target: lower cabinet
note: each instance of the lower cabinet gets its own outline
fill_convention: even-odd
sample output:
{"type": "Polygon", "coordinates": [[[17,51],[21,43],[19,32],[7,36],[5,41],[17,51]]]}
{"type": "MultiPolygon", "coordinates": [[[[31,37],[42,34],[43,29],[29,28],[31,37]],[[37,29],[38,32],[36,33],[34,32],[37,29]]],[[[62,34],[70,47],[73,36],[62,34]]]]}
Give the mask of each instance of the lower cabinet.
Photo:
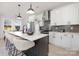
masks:
{"type": "Polygon", "coordinates": [[[54,43],[54,40],[53,39],[55,38],[55,34],[53,32],[49,32],[49,43],[54,43]]]}
{"type": "Polygon", "coordinates": [[[55,39],[54,37],[53,40],[55,45],[66,49],[70,49],[71,47],[71,36],[70,35],[66,33],[67,34],[62,33],[58,33],[55,35],[55,39]]]}
{"type": "Polygon", "coordinates": [[[66,49],[71,49],[71,41],[72,39],[70,34],[66,33],[64,33],[66,34],[62,33],[62,47],[66,49]]]}
{"type": "Polygon", "coordinates": [[[67,33],[55,32],[50,32],[49,35],[49,43],[51,43],[59,47],[64,48],[68,50],[76,50],[77,51],[78,50],[79,52],[79,34],[77,33],[67,33]],[[51,33],[51,34],[50,35],[50,33],[51,33]],[[53,35],[53,33],[54,33],[54,34],[53,35]]]}
{"type": "Polygon", "coordinates": [[[49,37],[47,36],[48,37],[41,38],[35,41],[33,42],[35,42],[35,46],[27,50],[23,51],[25,55],[26,54],[28,56],[48,56],[49,48],[49,44],[48,46],[49,42],[49,37]]]}
{"type": "Polygon", "coordinates": [[[72,48],[70,49],[74,50],[78,50],[79,52],[79,34],[73,34],[72,44],[72,48]]]}
{"type": "Polygon", "coordinates": [[[56,37],[55,35],[55,38],[52,40],[54,40],[54,44],[57,46],[62,47],[62,42],[63,44],[61,36],[56,37]]]}
{"type": "Polygon", "coordinates": [[[61,47],[62,45],[62,41],[61,34],[59,33],[54,32],[50,32],[49,35],[49,43],[56,45],[61,47]]]}

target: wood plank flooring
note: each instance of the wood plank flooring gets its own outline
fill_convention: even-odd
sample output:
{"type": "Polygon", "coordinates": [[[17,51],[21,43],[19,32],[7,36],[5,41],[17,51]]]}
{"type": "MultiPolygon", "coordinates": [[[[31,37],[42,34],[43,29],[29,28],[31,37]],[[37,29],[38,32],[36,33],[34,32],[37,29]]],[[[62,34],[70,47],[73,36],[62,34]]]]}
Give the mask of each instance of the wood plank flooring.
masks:
{"type": "MultiPolygon", "coordinates": [[[[79,56],[79,51],[74,51],[66,50],[57,46],[56,46],[53,44],[49,44],[49,56],[79,56]]],[[[5,48],[5,43],[3,39],[0,39],[0,56],[8,56],[8,52],[5,48]]]]}
{"type": "Polygon", "coordinates": [[[53,44],[49,44],[49,56],[79,56],[79,51],[75,51],[67,50],[63,48],[61,48],[57,46],[56,46],[53,44]]]}

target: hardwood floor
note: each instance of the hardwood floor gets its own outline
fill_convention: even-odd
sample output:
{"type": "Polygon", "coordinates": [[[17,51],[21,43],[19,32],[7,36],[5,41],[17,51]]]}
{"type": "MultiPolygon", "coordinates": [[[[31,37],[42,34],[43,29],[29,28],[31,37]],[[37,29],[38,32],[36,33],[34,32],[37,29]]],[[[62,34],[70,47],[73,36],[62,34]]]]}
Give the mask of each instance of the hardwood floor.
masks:
{"type": "Polygon", "coordinates": [[[0,56],[8,56],[8,52],[5,47],[5,44],[3,39],[0,39],[0,56]]]}
{"type": "Polygon", "coordinates": [[[49,44],[49,56],[79,56],[79,51],[76,51],[66,50],[63,48],[59,48],[61,47],[56,46],[53,44],[49,44]]]}
{"type": "MultiPolygon", "coordinates": [[[[49,56],[79,56],[79,51],[72,51],[66,50],[57,46],[53,45],[54,44],[49,44],[49,56]]],[[[5,48],[5,45],[4,40],[0,39],[0,56],[8,56],[8,54],[5,48]]]]}

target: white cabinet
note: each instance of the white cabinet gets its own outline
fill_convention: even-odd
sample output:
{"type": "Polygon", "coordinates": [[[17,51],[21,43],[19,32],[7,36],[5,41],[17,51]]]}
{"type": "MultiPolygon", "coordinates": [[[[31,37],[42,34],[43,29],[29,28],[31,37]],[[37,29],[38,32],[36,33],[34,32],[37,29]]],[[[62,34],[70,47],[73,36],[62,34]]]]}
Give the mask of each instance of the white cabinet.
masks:
{"type": "Polygon", "coordinates": [[[61,33],[55,32],[50,32],[49,35],[49,41],[50,43],[60,47],[62,47],[63,42],[61,37],[61,33]]]}
{"type": "Polygon", "coordinates": [[[53,39],[52,41],[52,32],[49,32],[49,43],[52,43],[53,39]]]}
{"type": "Polygon", "coordinates": [[[71,11],[73,8],[73,13],[71,17],[72,17],[70,22],[72,23],[70,24],[79,24],[79,4],[76,4],[72,6],[71,11]]]}
{"type": "Polygon", "coordinates": [[[55,36],[53,40],[55,45],[62,47],[60,46],[62,46],[62,42],[61,35],[60,33],[55,33],[55,36]]]}
{"type": "Polygon", "coordinates": [[[72,44],[72,50],[78,50],[79,52],[79,34],[78,33],[74,33],[73,35],[72,44]]]}
{"type": "Polygon", "coordinates": [[[49,35],[49,43],[51,43],[57,46],[64,48],[68,50],[74,50],[79,51],[79,33],[64,33],[54,32],[50,32],[49,35]]]}
{"type": "Polygon", "coordinates": [[[72,39],[70,34],[68,33],[62,33],[62,47],[67,49],[71,49],[71,41],[72,39]]]}
{"type": "Polygon", "coordinates": [[[60,38],[56,37],[54,40],[54,44],[57,46],[62,47],[62,43],[63,43],[61,38],[59,37],[60,38]]]}
{"type": "Polygon", "coordinates": [[[53,9],[55,10],[51,11],[51,13],[50,17],[51,21],[50,25],[62,25],[66,24],[62,22],[64,22],[62,19],[62,9],[53,9]]]}
{"type": "Polygon", "coordinates": [[[79,19],[78,21],[79,17],[79,4],[77,3],[73,4],[71,4],[62,8],[62,16],[63,14],[62,18],[67,25],[70,21],[70,24],[79,24],[79,19]]]}
{"type": "Polygon", "coordinates": [[[55,9],[54,8],[51,12],[51,19],[50,17],[51,21],[50,25],[56,25],[54,24],[59,25],[69,25],[69,23],[72,24],[79,24],[79,4],[77,3],[72,3],[74,4],[70,4],[66,6],[65,6],[55,9]]]}
{"type": "Polygon", "coordinates": [[[53,10],[52,12],[51,10],[50,21],[51,19],[50,23],[51,27],[53,24],[54,26],[56,22],[55,21],[55,11],[53,10]]]}
{"type": "Polygon", "coordinates": [[[52,45],[54,43],[55,35],[55,33],[53,32],[49,32],[49,41],[52,45]]]}
{"type": "Polygon", "coordinates": [[[55,45],[56,45],[63,48],[67,49],[71,49],[71,35],[68,33],[59,33],[59,32],[55,34],[55,38],[53,40],[55,45]]]}

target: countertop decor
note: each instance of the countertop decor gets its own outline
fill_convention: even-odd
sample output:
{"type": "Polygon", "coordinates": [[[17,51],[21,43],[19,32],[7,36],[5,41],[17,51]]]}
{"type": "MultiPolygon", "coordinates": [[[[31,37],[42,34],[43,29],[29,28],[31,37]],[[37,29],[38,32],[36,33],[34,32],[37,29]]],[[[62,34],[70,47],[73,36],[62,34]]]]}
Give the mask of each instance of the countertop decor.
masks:
{"type": "Polygon", "coordinates": [[[27,29],[26,33],[29,35],[33,35],[35,31],[35,27],[34,22],[31,22],[27,24],[27,29]]]}

